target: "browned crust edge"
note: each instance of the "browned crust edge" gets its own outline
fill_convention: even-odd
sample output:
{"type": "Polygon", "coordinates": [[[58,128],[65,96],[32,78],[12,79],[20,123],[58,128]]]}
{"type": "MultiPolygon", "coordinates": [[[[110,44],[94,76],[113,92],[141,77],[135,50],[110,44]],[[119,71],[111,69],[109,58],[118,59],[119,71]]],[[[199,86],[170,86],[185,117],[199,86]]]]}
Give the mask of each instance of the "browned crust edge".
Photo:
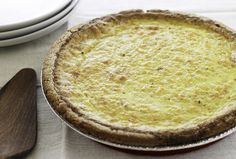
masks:
{"type": "Polygon", "coordinates": [[[128,11],[124,11],[117,14],[113,14],[100,18],[95,19],[83,25],[76,26],[69,30],[57,41],[54,44],[50,50],[43,64],[42,75],[42,81],[43,89],[48,101],[56,112],[64,119],[76,127],[79,131],[96,138],[115,143],[132,146],[158,147],[187,144],[195,142],[218,134],[235,126],[236,124],[236,105],[229,106],[229,109],[223,112],[219,115],[205,122],[193,127],[187,128],[180,128],[158,131],[142,131],[129,128],[120,128],[107,125],[90,119],[84,114],[74,107],[59,94],[57,89],[54,84],[54,76],[55,62],[60,51],[69,41],[74,33],[92,26],[96,28],[95,24],[104,21],[119,21],[122,16],[128,17],[150,16],[158,17],[159,16],[178,18],[197,24],[200,23],[205,25],[228,37],[235,39],[236,37],[236,33],[231,29],[222,24],[206,18],[184,13],[176,12],[171,12],[167,10],[149,10],[145,12],[141,10],[130,10],[128,11]]]}

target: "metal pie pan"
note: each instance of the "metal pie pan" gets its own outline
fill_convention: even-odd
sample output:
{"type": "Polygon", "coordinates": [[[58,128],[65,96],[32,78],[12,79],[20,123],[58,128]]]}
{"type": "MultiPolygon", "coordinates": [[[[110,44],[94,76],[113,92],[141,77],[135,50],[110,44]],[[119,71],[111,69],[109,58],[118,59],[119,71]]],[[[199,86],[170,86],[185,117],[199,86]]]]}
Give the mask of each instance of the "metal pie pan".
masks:
{"type": "MultiPolygon", "coordinates": [[[[160,152],[171,151],[183,150],[188,149],[200,147],[214,142],[220,140],[236,131],[236,127],[234,127],[223,132],[215,136],[213,136],[203,140],[189,144],[174,146],[153,147],[134,146],[132,146],[120,144],[115,143],[100,139],[88,134],[86,134],[82,132],[77,128],[62,117],[58,112],[54,110],[52,106],[48,101],[43,89],[42,81],[41,79],[41,83],[43,95],[45,98],[48,104],[51,109],[56,115],[58,117],[69,127],[78,133],[90,139],[99,143],[100,143],[117,148],[129,150],[146,151],[160,152]]],[[[42,78],[42,75],[41,76],[42,78]]]]}

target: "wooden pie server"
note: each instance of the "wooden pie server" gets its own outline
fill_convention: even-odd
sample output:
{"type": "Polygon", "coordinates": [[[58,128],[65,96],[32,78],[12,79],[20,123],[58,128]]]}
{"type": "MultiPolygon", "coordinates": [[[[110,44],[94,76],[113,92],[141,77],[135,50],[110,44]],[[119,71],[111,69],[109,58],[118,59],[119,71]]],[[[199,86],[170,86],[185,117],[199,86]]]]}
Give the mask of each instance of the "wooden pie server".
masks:
{"type": "Polygon", "coordinates": [[[26,68],[19,71],[0,91],[0,159],[8,159],[21,157],[31,150],[34,146],[36,142],[37,134],[37,118],[36,95],[36,74],[34,70],[26,68]]]}

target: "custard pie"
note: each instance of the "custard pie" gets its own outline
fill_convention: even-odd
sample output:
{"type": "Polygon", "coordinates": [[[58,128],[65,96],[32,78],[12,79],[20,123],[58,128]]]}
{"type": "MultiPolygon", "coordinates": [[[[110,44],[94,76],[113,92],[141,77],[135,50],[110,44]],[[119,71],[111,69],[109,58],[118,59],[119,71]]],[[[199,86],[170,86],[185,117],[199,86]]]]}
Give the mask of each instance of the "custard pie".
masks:
{"type": "Polygon", "coordinates": [[[236,126],[236,33],[227,27],[217,22],[205,18],[183,13],[158,10],[130,10],[98,18],[69,30],[54,44],[44,62],[42,74],[43,89],[48,101],[56,112],[81,132],[96,138],[114,143],[125,145],[155,147],[189,144],[214,136],[236,126]]]}

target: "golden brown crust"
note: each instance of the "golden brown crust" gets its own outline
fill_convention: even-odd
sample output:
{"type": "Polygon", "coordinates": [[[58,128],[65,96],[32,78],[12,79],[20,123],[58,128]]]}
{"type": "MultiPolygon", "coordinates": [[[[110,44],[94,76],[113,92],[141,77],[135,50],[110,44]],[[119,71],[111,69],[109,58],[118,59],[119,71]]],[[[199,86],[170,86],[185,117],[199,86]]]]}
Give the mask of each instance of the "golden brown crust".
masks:
{"type": "Polygon", "coordinates": [[[190,143],[210,137],[222,132],[235,126],[236,124],[236,105],[231,105],[228,110],[226,110],[217,116],[199,125],[187,128],[179,128],[163,131],[143,131],[130,128],[122,128],[108,125],[95,120],[93,120],[74,107],[59,94],[56,87],[54,85],[57,81],[54,75],[55,67],[57,61],[57,57],[60,53],[61,49],[71,40],[74,38],[74,34],[78,34],[83,31],[87,33],[79,36],[82,39],[88,36],[95,36],[101,32],[102,32],[103,26],[110,22],[115,23],[129,19],[129,18],[140,17],[165,18],[166,17],[184,20],[187,22],[206,26],[222,34],[231,39],[236,39],[236,34],[234,31],[219,23],[205,18],[192,15],[174,12],[159,10],[149,10],[145,12],[141,10],[131,10],[129,11],[125,11],[100,18],[95,19],[86,24],[74,27],[66,32],[53,46],[50,51],[43,64],[42,77],[42,82],[45,95],[55,111],[66,120],[76,127],[79,131],[97,138],[120,144],[136,146],[145,146],[149,147],[178,145],[190,143]]]}

